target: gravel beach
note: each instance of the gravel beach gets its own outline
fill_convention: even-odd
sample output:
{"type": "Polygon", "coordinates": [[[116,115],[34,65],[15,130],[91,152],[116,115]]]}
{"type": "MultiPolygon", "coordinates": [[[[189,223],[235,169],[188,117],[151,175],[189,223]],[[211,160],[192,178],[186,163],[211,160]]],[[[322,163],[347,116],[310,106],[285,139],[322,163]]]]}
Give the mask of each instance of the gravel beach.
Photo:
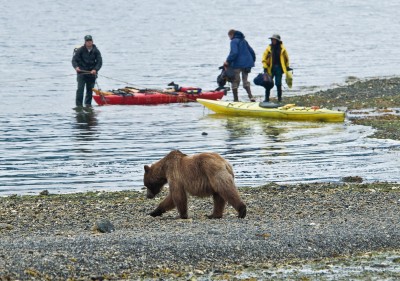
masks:
{"type": "MultiPolygon", "coordinates": [[[[0,212],[1,216],[0,269],[2,280],[30,279],[49,280],[88,280],[145,279],[160,278],[171,280],[179,279],[206,280],[210,279],[225,280],[238,279],[241,272],[264,269],[263,273],[270,272],[286,263],[313,261],[333,257],[341,257],[375,251],[394,251],[393,265],[400,265],[400,231],[400,184],[371,184],[345,183],[341,185],[323,184],[282,186],[271,184],[260,187],[240,189],[241,196],[248,206],[248,217],[239,220],[233,207],[228,207],[222,220],[210,220],[205,217],[212,209],[211,199],[191,198],[190,203],[190,220],[177,219],[177,211],[170,211],[160,218],[154,218],[147,215],[163,197],[148,201],[143,192],[126,191],[122,192],[105,192],[62,195],[13,196],[0,199],[0,212]],[[116,231],[102,233],[93,225],[102,220],[108,220],[114,227],[116,231]]],[[[391,277],[400,277],[400,270],[389,273],[391,277]]],[[[268,278],[257,275],[253,280],[268,278]]]]}
{"type": "MultiPolygon", "coordinates": [[[[400,280],[400,183],[377,183],[363,184],[361,178],[343,178],[340,184],[313,184],[281,185],[269,183],[264,186],[238,189],[249,209],[246,219],[238,219],[235,210],[228,206],[222,219],[210,220],[205,217],[212,209],[211,199],[190,198],[189,220],[178,219],[176,210],[171,211],[156,219],[148,215],[165,196],[166,190],[154,200],[145,199],[145,193],[135,191],[101,192],[55,195],[44,192],[36,196],[12,196],[0,198],[0,280],[350,280],[400,280]]],[[[286,102],[294,102],[305,105],[316,104],[327,107],[344,106],[351,110],[366,108],[380,109],[389,107],[400,108],[400,78],[389,78],[355,82],[333,89],[299,97],[284,98],[286,102]]],[[[378,130],[374,137],[400,139],[399,120],[396,109],[385,111],[382,115],[354,118],[351,122],[372,126],[378,130]]]]}

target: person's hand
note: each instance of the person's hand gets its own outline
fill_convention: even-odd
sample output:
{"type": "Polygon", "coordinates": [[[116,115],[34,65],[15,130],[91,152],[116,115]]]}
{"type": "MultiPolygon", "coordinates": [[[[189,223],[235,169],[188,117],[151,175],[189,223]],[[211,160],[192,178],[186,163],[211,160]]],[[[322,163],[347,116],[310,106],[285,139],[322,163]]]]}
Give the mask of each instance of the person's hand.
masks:
{"type": "Polygon", "coordinates": [[[95,70],[91,70],[90,73],[94,75],[96,75],[97,71],[95,70]]]}
{"type": "Polygon", "coordinates": [[[81,69],[78,67],[75,68],[75,69],[77,73],[81,72],[81,69]]]}
{"type": "Polygon", "coordinates": [[[225,66],[223,67],[228,67],[229,65],[229,64],[226,60],[223,65],[225,66]]]}

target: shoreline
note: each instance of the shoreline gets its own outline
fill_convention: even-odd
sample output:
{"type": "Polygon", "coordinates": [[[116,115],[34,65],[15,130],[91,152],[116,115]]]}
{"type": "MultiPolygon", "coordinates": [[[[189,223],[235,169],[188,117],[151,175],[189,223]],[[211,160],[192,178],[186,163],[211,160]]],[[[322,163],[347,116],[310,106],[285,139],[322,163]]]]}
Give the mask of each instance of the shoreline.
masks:
{"type": "MultiPolygon", "coordinates": [[[[205,217],[212,209],[211,198],[189,198],[189,220],[177,219],[177,211],[173,210],[158,219],[147,215],[165,195],[165,191],[154,200],[146,199],[144,192],[134,191],[108,192],[94,192],[59,195],[13,196],[0,198],[0,232],[2,238],[0,242],[0,280],[14,280],[32,278],[55,280],[91,280],[147,279],[162,278],[169,280],[187,280],[189,275],[199,280],[211,276],[213,280],[225,276],[232,278],[240,272],[252,275],[263,274],[262,269],[272,272],[286,265],[301,265],[316,262],[326,263],[326,259],[343,259],[374,251],[392,253],[395,266],[400,260],[400,220],[400,185],[395,183],[382,183],[368,184],[346,183],[340,185],[323,183],[319,184],[278,185],[274,184],[250,188],[239,188],[239,192],[248,206],[248,216],[244,219],[237,219],[235,210],[229,206],[220,220],[210,220],[205,217]],[[92,227],[99,220],[109,220],[116,230],[110,233],[101,233],[92,227]]],[[[394,276],[400,275],[400,271],[388,272],[394,276]]]]}

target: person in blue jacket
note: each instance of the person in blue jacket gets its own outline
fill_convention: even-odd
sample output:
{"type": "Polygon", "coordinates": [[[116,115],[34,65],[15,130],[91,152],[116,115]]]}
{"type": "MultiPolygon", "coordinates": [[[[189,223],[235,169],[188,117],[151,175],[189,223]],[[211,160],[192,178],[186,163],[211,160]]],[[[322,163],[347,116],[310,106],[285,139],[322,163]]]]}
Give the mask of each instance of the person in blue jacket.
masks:
{"type": "Polygon", "coordinates": [[[254,51],[247,41],[246,41],[243,33],[239,31],[231,29],[228,33],[228,35],[231,41],[230,44],[230,52],[224,64],[225,67],[232,67],[234,70],[235,76],[232,82],[232,90],[234,98],[234,101],[238,101],[238,88],[241,80],[240,77],[241,75],[243,82],[243,87],[246,91],[250,100],[250,101],[254,102],[255,100],[252,95],[250,86],[250,82],[248,80],[248,74],[255,65],[256,56],[254,51]]]}

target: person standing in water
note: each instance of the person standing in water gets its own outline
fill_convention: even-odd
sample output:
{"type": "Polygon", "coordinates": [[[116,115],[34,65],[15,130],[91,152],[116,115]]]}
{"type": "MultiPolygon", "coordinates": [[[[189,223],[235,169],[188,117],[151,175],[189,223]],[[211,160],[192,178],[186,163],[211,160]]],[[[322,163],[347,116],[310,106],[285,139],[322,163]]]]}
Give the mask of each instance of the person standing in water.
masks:
{"type": "MultiPolygon", "coordinates": [[[[275,84],[277,89],[278,102],[282,102],[282,78],[283,74],[287,75],[288,71],[291,70],[289,66],[289,57],[286,49],[283,44],[283,43],[279,34],[274,34],[268,39],[271,39],[271,43],[266,49],[262,57],[262,62],[264,70],[269,75],[275,80],[275,84]]],[[[264,102],[269,102],[270,93],[270,89],[266,89],[265,94],[265,98],[264,102]]]]}
{"type": "Polygon", "coordinates": [[[86,94],[84,102],[84,106],[91,106],[92,98],[92,90],[94,87],[98,72],[102,66],[102,58],[101,54],[99,50],[93,42],[93,39],[91,35],[86,35],[84,38],[85,42],[83,46],[77,49],[74,53],[72,60],[72,65],[77,73],[77,82],[78,82],[76,94],[76,107],[82,107],[83,103],[85,84],[86,86],[86,94]]]}
{"type": "Polygon", "coordinates": [[[233,67],[235,76],[232,82],[232,90],[234,98],[234,101],[239,101],[238,96],[238,88],[241,80],[239,76],[242,76],[243,83],[243,87],[246,91],[250,100],[250,101],[254,102],[255,100],[252,95],[250,86],[250,82],[248,80],[248,74],[253,66],[256,59],[255,52],[245,39],[245,37],[242,32],[231,29],[228,33],[228,35],[231,41],[230,44],[230,52],[224,64],[225,67],[233,67]]]}

